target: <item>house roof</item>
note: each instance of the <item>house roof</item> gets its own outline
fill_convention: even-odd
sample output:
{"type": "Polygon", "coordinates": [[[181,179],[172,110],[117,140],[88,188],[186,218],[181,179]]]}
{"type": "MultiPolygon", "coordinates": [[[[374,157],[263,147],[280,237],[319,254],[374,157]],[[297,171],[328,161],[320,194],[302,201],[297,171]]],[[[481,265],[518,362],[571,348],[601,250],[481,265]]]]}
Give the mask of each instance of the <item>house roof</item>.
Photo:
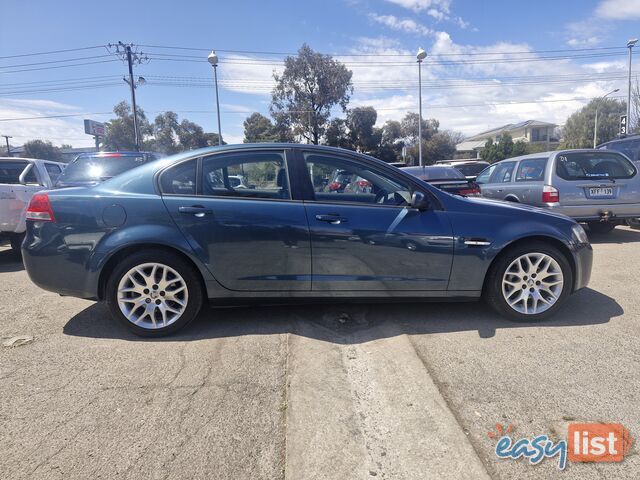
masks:
{"type": "Polygon", "coordinates": [[[465,142],[475,140],[487,139],[496,135],[500,133],[512,131],[531,126],[547,126],[556,127],[557,125],[552,123],[535,120],[528,120],[520,122],[513,124],[508,124],[495,128],[485,131],[469,137],[465,139],[465,142]]]}
{"type": "Polygon", "coordinates": [[[476,149],[483,148],[486,142],[486,140],[482,139],[484,140],[466,141],[462,142],[456,145],[456,151],[472,151],[476,149]]]}

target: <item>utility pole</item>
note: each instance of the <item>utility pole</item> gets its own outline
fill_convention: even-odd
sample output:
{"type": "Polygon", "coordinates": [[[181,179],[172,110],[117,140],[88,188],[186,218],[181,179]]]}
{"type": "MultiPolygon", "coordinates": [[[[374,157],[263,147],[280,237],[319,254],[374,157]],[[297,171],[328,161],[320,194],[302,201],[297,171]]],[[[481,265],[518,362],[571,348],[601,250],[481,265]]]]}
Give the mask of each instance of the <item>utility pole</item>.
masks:
{"type": "Polygon", "coordinates": [[[135,85],[133,75],[132,56],[131,45],[126,45],[125,49],[128,66],[129,78],[129,83],[131,94],[132,105],[133,121],[135,141],[135,146],[136,152],[140,150],[139,132],[138,127],[137,113],[135,93],[135,85]]]}
{"type": "Polygon", "coordinates": [[[629,57],[628,64],[629,62],[628,71],[628,85],[627,108],[627,134],[631,129],[632,125],[631,124],[631,86],[632,64],[632,49],[638,41],[637,37],[634,39],[630,39],[627,44],[627,48],[629,49],[629,57]]]}
{"type": "Polygon", "coordinates": [[[421,92],[422,88],[421,75],[421,69],[422,61],[426,58],[427,54],[425,50],[420,47],[416,56],[418,65],[419,79],[419,112],[418,135],[419,159],[419,166],[423,166],[422,147],[422,97],[421,92]]]}
{"type": "Polygon", "coordinates": [[[598,109],[600,102],[601,102],[608,96],[619,91],[619,89],[614,89],[614,90],[610,92],[596,100],[595,119],[594,124],[593,147],[595,149],[597,145],[597,141],[598,119],[598,109]]]}
{"type": "Polygon", "coordinates": [[[128,84],[130,88],[132,112],[133,120],[135,144],[135,150],[139,152],[141,141],[137,113],[137,109],[135,91],[138,85],[142,85],[146,82],[143,77],[139,77],[137,81],[133,78],[133,64],[139,64],[149,60],[147,56],[133,48],[135,46],[131,44],[125,44],[120,41],[116,44],[108,44],[109,49],[115,47],[115,54],[119,56],[122,60],[126,61],[128,68],[128,78],[123,76],[123,80],[128,84]]]}
{"type": "Polygon", "coordinates": [[[5,138],[6,142],[7,157],[12,157],[10,149],[9,140],[12,136],[5,135],[1,135],[5,138]]]}

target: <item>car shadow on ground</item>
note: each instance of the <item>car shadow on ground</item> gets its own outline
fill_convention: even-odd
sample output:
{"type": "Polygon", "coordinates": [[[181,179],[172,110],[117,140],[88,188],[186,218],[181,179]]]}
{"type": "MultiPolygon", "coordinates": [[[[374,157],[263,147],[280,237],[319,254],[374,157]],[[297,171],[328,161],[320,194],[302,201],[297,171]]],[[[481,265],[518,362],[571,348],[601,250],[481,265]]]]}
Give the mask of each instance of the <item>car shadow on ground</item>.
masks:
{"type": "Polygon", "coordinates": [[[24,266],[21,259],[12,249],[0,247],[0,273],[9,272],[13,272],[23,270],[24,266]]]}
{"type": "Polygon", "coordinates": [[[530,323],[517,323],[501,318],[483,303],[474,302],[454,303],[413,302],[409,303],[335,303],[329,304],[229,307],[205,308],[194,322],[172,336],[154,339],[142,338],[130,333],[127,328],[111,318],[106,306],[102,304],[94,304],[72,317],[64,327],[64,334],[75,336],[119,339],[131,341],[191,341],[247,335],[261,335],[289,333],[337,343],[359,343],[404,334],[429,334],[466,331],[477,331],[480,338],[492,338],[498,329],[529,327],[542,327],[546,328],[595,325],[609,322],[614,317],[621,316],[625,312],[614,299],[591,289],[584,289],[572,296],[564,307],[549,321],[530,323]]]}
{"type": "Polygon", "coordinates": [[[609,233],[599,234],[588,232],[589,241],[593,244],[622,244],[627,243],[640,242],[640,230],[632,229],[628,227],[621,227],[619,226],[609,233]]]}

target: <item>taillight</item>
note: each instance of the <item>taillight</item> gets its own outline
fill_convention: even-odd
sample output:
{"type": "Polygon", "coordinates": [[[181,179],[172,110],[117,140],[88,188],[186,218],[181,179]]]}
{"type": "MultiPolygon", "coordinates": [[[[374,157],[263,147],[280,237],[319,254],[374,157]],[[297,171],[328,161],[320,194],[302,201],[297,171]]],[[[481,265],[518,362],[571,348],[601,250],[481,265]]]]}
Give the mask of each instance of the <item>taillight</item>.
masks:
{"type": "Polygon", "coordinates": [[[26,219],[36,221],[48,221],[55,222],[55,218],[48,195],[47,193],[36,193],[32,198],[26,212],[26,219]]]}
{"type": "Polygon", "coordinates": [[[330,191],[334,191],[339,190],[342,186],[342,184],[338,182],[333,182],[329,184],[329,189],[330,191]]]}
{"type": "Polygon", "coordinates": [[[365,180],[361,180],[357,182],[357,185],[362,188],[364,188],[371,187],[372,185],[369,181],[365,180]]]}
{"type": "Polygon", "coordinates": [[[458,193],[463,196],[480,196],[481,194],[480,186],[474,183],[471,183],[469,187],[469,188],[460,189],[458,193]]]}
{"type": "Polygon", "coordinates": [[[554,187],[547,185],[543,186],[542,199],[542,203],[555,203],[559,202],[559,191],[554,187]]]}

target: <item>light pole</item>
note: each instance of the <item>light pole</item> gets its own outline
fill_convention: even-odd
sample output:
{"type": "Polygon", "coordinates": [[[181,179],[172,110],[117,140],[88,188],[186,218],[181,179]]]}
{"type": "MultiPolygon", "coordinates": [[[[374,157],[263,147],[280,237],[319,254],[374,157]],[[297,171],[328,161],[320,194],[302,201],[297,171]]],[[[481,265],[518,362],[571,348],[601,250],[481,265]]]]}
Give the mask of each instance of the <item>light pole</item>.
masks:
{"type": "Polygon", "coordinates": [[[614,89],[614,90],[599,98],[596,102],[594,129],[593,144],[593,148],[595,149],[597,145],[597,140],[598,118],[598,104],[608,96],[619,91],[619,89],[614,89]]]}
{"type": "Polygon", "coordinates": [[[419,48],[416,56],[418,65],[419,81],[419,114],[418,135],[419,157],[419,165],[423,167],[422,146],[422,108],[421,85],[421,65],[423,60],[427,57],[427,53],[423,48],[419,48]]]}
{"type": "Polygon", "coordinates": [[[214,74],[214,79],[216,99],[217,122],[218,122],[219,145],[222,145],[221,127],[220,116],[220,112],[218,90],[217,73],[218,57],[215,51],[211,51],[211,52],[208,56],[208,62],[212,65],[214,74]]]}
{"type": "Polygon", "coordinates": [[[628,85],[627,108],[627,134],[631,128],[631,85],[632,63],[632,49],[638,41],[637,37],[634,39],[629,39],[627,43],[627,47],[629,50],[629,57],[628,80],[628,85]]]}

